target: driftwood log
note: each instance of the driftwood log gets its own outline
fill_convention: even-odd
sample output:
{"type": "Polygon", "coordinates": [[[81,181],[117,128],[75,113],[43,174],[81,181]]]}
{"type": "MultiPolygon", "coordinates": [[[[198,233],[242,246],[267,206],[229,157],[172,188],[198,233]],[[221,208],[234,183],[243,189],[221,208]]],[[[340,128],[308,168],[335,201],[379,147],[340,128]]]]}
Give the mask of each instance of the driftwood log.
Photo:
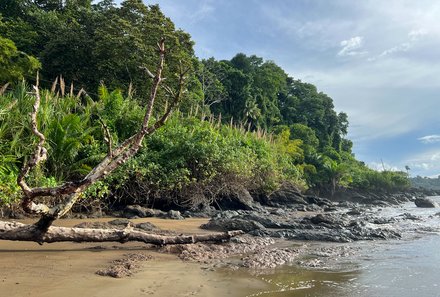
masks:
{"type": "Polygon", "coordinates": [[[157,245],[180,244],[188,244],[200,242],[221,242],[242,234],[242,231],[230,231],[222,233],[198,234],[190,235],[162,235],[135,230],[131,226],[124,229],[106,229],[76,228],[51,226],[43,233],[37,226],[15,222],[0,221],[0,240],[25,241],[32,241],[40,243],[67,242],[119,242],[124,243],[130,241],[135,241],[157,245]]]}

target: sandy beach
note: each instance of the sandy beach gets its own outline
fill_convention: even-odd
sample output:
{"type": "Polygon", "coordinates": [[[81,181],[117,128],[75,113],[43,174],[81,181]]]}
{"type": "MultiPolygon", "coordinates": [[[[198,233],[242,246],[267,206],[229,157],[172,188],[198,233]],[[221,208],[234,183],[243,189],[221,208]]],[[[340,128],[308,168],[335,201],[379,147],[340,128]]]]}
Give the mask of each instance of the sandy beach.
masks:
{"type": "MultiPolygon", "coordinates": [[[[0,249],[0,296],[17,297],[29,296],[46,297],[62,296],[67,297],[88,296],[92,297],[125,296],[243,296],[250,292],[264,288],[264,283],[250,278],[237,279],[235,275],[233,280],[228,275],[201,268],[201,264],[183,262],[174,255],[160,253],[139,243],[129,243],[125,244],[113,243],[56,243],[40,245],[32,242],[23,242],[1,241],[0,249]],[[96,271],[105,267],[112,261],[134,251],[151,255],[152,259],[141,264],[140,270],[131,277],[117,279],[95,275],[96,271]]],[[[178,221],[150,218],[146,219],[132,220],[138,223],[148,221],[163,229],[189,233],[202,233],[208,231],[197,228],[208,219],[187,219],[183,221],[178,221]]],[[[86,220],[67,219],[56,221],[57,225],[72,226],[86,220]]],[[[99,219],[99,221],[107,221],[112,219],[99,219]]]]}

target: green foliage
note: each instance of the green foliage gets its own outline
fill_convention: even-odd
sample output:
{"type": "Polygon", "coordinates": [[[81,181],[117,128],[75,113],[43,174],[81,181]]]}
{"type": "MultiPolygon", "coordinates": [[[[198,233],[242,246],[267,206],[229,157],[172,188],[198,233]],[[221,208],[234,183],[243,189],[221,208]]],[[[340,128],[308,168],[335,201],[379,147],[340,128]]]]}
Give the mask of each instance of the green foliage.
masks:
{"type": "Polygon", "coordinates": [[[377,171],[373,170],[358,162],[357,166],[351,167],[351,174],[353,178],[351,185],[354,189],[369,190],[377,190],[396,191],[408,189],[411,185],[410,181],[406,172],[400,171],[391,171],[387,170],[383,171],[377,171]]]}
{"type": "MultiPolygon", "coordinates": [[[[92,5],[91,0],[50,1],[6,0],[0,6],[0,14],[5,15],[5,22],[0,24],[0,36],[5,36],[18,44],[20,50],[39,58],[43,66],[41,72],[44,82],[53,80],[60,75],[79,88],[83,87],[88,90],[96,90],[102,82],[112,89],[119,88],[128,89],[130,83],[135,91],[135,97],[140,98],[148,96],[150,84],[144,68],[155,69],[157,62],[157,43],[163,36],[166,40],[167,60],[164,75],[167,79],[167,84],[174,85],[177,80],[175,74],[179,72],[179,67],[192,68],[194,61],[193,44],[188,33],[176,29],[170,19],[164,16],[157,5],[147,6],[139,0],[125,0],[118,6],[110,1],[102,1],[92,5]]],[[[166,96],[161,92],[159,97],[166,96]]]]}
{"type": "Polygon", "coordinates": [[[274,190],[282,181],[287,180],[297,183],[301,181],[299,171],[292,165],[292,161],[300,151],[295,142],[283,140],[272,142],[267,138],[235,128],[225,126],[219,127],[215,124],[192,117],[185,117],[176,114],[165,127],[147,139],[146,146],[137,157],[133,159],[112,178],[112,184],[117,184],[119,199],[127,199],[139,203],[151,203],[156,199],[160,198],[180,204],[209,204],[230,189],[239,186],[244,186],[250,189],[264,192],[274,190]]]}
{"type": "Polygon", "coordinates": [[[3,38],[0,34],[0,83],[14,82],[18,80],[22,80],[26,76],[30,76],[35,75],[36,71],[41,66],[37,59],[22,52],[18,51],[13,41],[9,40],[11,39],[3,38]]]}
{"type": "Polygon", "coordinates": [[[9,204],[17,199],[20,192],[18,191],[20,190],[16,182],[18,170],[15,164],[16,160],[14,156],[8,155],[2,155],[3,149],[0,153],[0,205],[4,203],[5,204],[9,204]]]}
{"type": "MultiPolygon", "coordinates": [[[[299,169],[294,164],[303,160],[302,141],[290,139],[289,128],[276,137],[263,135],[261,131],[249,132],[239,128],[221,125],[216,121],[206,121],[179,113],[172,117],[168,124],[146,140],[145,146],[137,157],[131,160],[113,176],[95,185],[85,193],[85,197],[112,197],[117,200],[129,198],[138,202],[145,202],[150,198],[174,199],[176,203],[184,204],[211,203],[221,195],[234,187],[243,186],[259,192],[270,192],[277,188],[279,184],[286,180],[304,186],[299,169]],[[146,196],[143,189],[148,189],[146,196]]],[[[81,176],[93,167],[106,151],[102,123],[106,124],[116,145],[134,133],[142,119],[142,109],[138,102],[130,97],[124,97],[120,91],[109,92],[105,87],[101,85],[98,100],[94,101],[87,97],[59,96],[48,91],[41,91],[42,102],[38,115],[40,129],[47,137],[48,160],[32,175],[33,184],[53,184],[81,176]]],[[[6,196],[13,200],[18,189],[15,184],[16,176],[20,166],[32,149],[28,144],[36,141],[29,129],[29,119],[20,115],[29,114],[35,98],[27,92],[26,85],[22,84],[14,90],[0,97],[2,109],[0,126],[3,164],[0,175],[5,184],[3,200],[8,203],[6,196]]]]}

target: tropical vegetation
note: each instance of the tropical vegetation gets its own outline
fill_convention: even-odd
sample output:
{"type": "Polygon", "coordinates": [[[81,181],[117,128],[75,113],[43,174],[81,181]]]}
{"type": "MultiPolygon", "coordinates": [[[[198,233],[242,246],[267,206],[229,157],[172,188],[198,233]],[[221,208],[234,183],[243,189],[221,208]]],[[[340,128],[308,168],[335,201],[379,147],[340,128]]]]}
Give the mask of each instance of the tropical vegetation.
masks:
{"type": "MultiPolygon", "coordinates": [[[[149,75],[156,62],[156,44],[161,37],[165,37],[167,44],[165,76],[167,86],[178,84],[176,73],[183,67],[188,70],[187,89],[179,111],[174,114],[167,125],[146,139],[140,153],[112,175],[93,185],[83,197],[107,203],[137,203],[158,204],[171,203],[190,206],[215,205],[217,200],[242,187],[257,195],[270,193],[287,181],[301,189],[329,195],[342,188],[391,191],[404,189],[409,186],[408,174],[404,172],[374,171],[356,159],[352,151],[352,142],[346,138],[349,124],[347,114],[335,111],[332,98],[318,90],[316,86],[291,77],[274,62],[252,55],[238,54],[230,60],[199,59],[195,56],[190,35],[174,26],[173,22],[163,14],[158,5],[146,6],[139,0],[125,0],[118,6],[109,0],[94,3],[90,0],[3,0],[0,4],[0,84],[4,86],[0,91],[0,200],[5,204],[13,203],[20,194],[16,182],[18,172],[36,141],[31,133],[29,116],[34,100],[29,84],[35,83],[36,71],[41,73],[42,101],[38,116],[40,130],[48,139],[48,160],[32,173],[33,184],[52,185],[84,176],[106,153],[106,128],[114,142],[121,143],[140,126],[146,97],[151,83],[149,75]]],[[[159,104],[155,113],[160,113],[168,103],[167,93],[163,90],[158,93],[159,104]]]]}

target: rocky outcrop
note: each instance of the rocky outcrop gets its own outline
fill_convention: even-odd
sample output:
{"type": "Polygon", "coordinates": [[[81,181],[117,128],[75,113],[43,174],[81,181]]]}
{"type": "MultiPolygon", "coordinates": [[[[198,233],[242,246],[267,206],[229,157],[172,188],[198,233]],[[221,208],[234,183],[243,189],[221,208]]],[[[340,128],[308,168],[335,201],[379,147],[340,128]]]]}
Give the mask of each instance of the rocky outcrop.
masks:
{"type": "Polygon", "coordinates": [[[280,206],[307,205],[308,203],[305,198],[295,186],[291,184],[283,184],[280,189],[274,192],[268,196],[264,201],[266,205],[271,206],[279,207],[280,206]]]}
{"type": "Polygon", "coordinates": [[[427,198],[417,198],[414,202],[417,207],[424,208],[434,208],[438,207],[438,204],[435,202],[427,198]]]}
{"type": "Polygon", "coordinates": [[[171,210],[167,212],[165,216],[162,216],[165,218],[177,220],[183,220],[184,218],[180,212],[181,211],[171,210]]]}
{"type": "MultiPolygon", "coordinates": [[[[287,209],[261,212],[253,211],[231,211],[220,213],[211,219],[203,228],[211,230],[224,231],[240,229],[252,235],[262,237],[271,237],[289,239],[340,242],[348,242],[362,240],[391,239],[400,238],[400,234],[387,225],[395,220],[392,218],[382,220],[358,209],[355,211],[343,208],[339,208],[335,213],[323,212],[316,214],[311,213],[307,216],[298,216],[297,211],[287,209]],[[346,214],[352,211],[352,215],[346,214]]],[[[409,219],[413,218],[401,217],[400,220],[409,219]]]]}
{"type": "Polygon", "coordinates": [[[153,217],[157,215],[157,210],[155,210],[148,208],[143,207],[139,205],[129,205],[124,208],[122,216],[128,219],[139,218],[153,217]]]}
{"type": "Polygon", "coordinates": [[[254,230],[262,229],[266,228],[263,225],[255,221],[247,220],[238,217],[236,218],[227,218],[211,219],[208,223],[201,226],[202,229],[217,231],[223,231],[221,232],[236,230],[241,230],[248,233],[254,230]]]}
{"type": "Polygon", "coordinates": [[[248,190],[243,187],[239,187],[234,189],[229,190],[227,196],[226,194],[221,197],[216,202],[216,206],[221,210],[255,210],[261,207],[256,203],[251,195],[248,190]]]}

